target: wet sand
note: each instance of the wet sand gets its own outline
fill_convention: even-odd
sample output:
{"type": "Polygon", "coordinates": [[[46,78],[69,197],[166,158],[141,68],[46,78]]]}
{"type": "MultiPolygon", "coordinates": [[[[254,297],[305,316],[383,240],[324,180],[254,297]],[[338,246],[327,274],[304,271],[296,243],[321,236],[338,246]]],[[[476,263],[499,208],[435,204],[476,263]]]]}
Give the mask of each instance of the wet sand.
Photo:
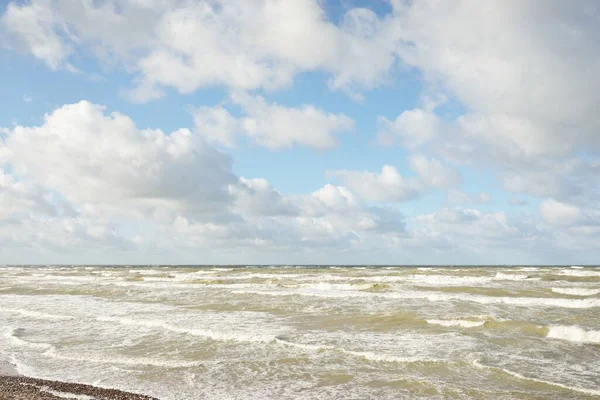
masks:
{"type": "Polygon", "coordinates": [[[125,392],[119,390],[98,388],[94,386],[81,384],[38,379],[20,376],[11,364],[0,361],[0,400],[62,400],[66,399],[87,400],[158,400],[153,397],[125,392]]]}

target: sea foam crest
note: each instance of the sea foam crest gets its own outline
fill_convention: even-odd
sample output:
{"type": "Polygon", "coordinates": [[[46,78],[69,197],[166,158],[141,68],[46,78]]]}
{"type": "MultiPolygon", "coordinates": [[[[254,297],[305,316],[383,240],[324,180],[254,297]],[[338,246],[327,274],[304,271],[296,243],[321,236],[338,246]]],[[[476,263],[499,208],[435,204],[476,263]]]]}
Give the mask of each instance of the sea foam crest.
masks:
{"type": "Polygon", "coordinates": [[[529,275],[523,274],[508,274],[500,272],[497,272],[494,278],[496,280],[505,280],[518,281],[527,279],[532,280],[537,280],[534,278],[530,278],[529,275]]]}
{"type": "Polygon", "coordinates": [[[600,299],[593,298],[581,299],[550,298],[528,297],[514,297],[508,296],[504,297],[469,294],[409,291],[389,293],[374,293],[354,291],[319,291],[314,289],[306,291],[301,290],[279,291],[266,291],[248,290],[232,291],[233,294],[248,294],[272,296],[306,296],[330,298],[354,298],[358,297],[375,298],[400,299],[424,299],[433,302],[445,302],[455,300],[485,304],[502,304],[520,306],[535,306],[550,307],[573,308],[587,308],[600,307],[600,299]]]}
{"type": "Polygon", "coordinates": [[[463,327],[467,328],[478,327],[484,325],[486,321],[481,321],[459,320],[426,320],[426,322],[430,324],[439,325],[447,327],[463,327]]]}
{"type": "Polygon", "coordinates": [[[576,277],[600,277],[600,271],[596,270],[571,269],[560,270],[560,275],[576,277]]]}
{"type": "Polygon", "coordinates": [[[600,294],[600,289],[580,288],[552,288],[552,292],[569,295],[576,296],[591,296],[595,295],[600,294]]]}
{"type": "Polygon", "coordinates": [[[550,326],[547,336],[548,338],[559,339],[573,342],[584,343],[589,343],[600,344],[600,331],[592,331],[594,330],[587,331],[584,329],[577,326],[550,326]]]}
{"type": "Polygon", "coordinates": [[[15,328],[9,327],[6,331],[3,336],[8,339],[11,344],[17,347],[26,347],[33,348],[41,350],[48,350],[53,348],[52,344],[46,343],[30,342],[20,338],[19,336],[20,328],[15,328]]]}
{"type": "Polygon", "coordinates": [[[176,333],[201,337],[212,340],[223,341],[250,342],[261,342],[265,343],[273,340],[273,336],[268,336],[257,334],[233,333],[228,333],[202,329],[186,328],[172,325],[163,320],[141,320],[128,318],[107,316],[99,317],[96,320],[103,322],[115,322],[123,325],[136,326],[141,326],[151,328],[156,328],[176,333]]]}

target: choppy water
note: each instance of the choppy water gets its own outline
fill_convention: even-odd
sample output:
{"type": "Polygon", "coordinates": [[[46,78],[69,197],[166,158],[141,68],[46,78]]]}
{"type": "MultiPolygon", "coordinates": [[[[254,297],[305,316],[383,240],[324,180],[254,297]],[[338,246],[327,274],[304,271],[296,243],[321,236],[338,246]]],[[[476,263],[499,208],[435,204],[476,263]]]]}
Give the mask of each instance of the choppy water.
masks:
{"type": "Polygon", "coordinates": [[[35,377],[65,380],[136,391],[165,399],[397,399],[406,398],[555,399],[598,398],[600,394],[600,268],[554,267],[506,267],[498,268],[320,267],[0,267],[0,358],[16,364],[20,373],[35,377]]]}

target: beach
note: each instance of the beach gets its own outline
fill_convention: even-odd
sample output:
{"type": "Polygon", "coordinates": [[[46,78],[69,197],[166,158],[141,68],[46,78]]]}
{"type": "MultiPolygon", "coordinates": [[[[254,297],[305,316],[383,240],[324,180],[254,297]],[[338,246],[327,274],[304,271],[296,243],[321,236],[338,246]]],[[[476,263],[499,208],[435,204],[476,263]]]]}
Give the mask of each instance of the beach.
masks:
{"type": "Polygon", "coordinates": [[[14,366],[7,362],[0,361],[0,400],[58,400],[65,399],[88,400],[152,400],[152,397],[130,393],[118,390],[98,388],[90,385],[86,385],[25,377],[18,374],[14,366]]]}
{"type": "Polygon", "coordinates": [[[2,374],[30,376],[1,378],[3,398],[60,398],[56,393],[77,393],[76,399],[148,399],[172,400],[201,399],[329,399],[356,398],[399,399],[597,399],[600,395],[600,268],[573,266],[542,267],[536,266],[477,267],[401,266],[9,266],[0,268],[0,360],[10,361],[2,367],[2,374]]]}

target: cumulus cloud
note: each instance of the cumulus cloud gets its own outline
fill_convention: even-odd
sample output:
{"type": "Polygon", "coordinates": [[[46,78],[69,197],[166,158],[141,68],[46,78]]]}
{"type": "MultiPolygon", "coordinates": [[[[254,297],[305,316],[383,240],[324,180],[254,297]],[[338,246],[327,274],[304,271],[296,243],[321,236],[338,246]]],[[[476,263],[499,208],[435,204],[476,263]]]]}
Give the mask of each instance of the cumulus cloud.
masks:
{"type": "Polygon", "coordinates": [[[399,173],[396,168],[390,165],[384,165],[380,173],[376,173],[365,171],[359,171],[343,170],[329,171],[328,175],[342,180],[347,187],[361,198],[368,201],[383,202],[392,202],[408,200],[417,197],[421,189],[421,184],[415,177],[405,178],[399,173]]]}
{"type": "Polygon", "coordinates": [[[66,27],[60,15],[49,7],[49,2],[36,2],[21,7],[15,3],[9,3],[0,20],[0,28],[4,33],[5,41],[20,49],[27,50],[35,57],[43,61],[52,69],[64,68],[72,68],[67,60],[74,48],[59,32],[66,32],[66,27]]]}
{"type": "Polygon", "coordinates": [[[256,2],[202,1],[196,2],[181,2],[174,0],[147,2],[106,0],[98,2],[85,2],[32,0],[23,4],[11,3],[2,17],[5,36],[10,37],[12,47],[25,50],[55,69],[68,66],[71,57],[79,47],[87,47],[102,60],[119,60],[135,73],[136,86],[129,95],[136,101],[146,101],[163,96],[163,87],[172,87],[185,94],[199,89],[219,85],[240,90],[281,88],[290,85],[295,75],[303,71],[320,70],[330,74],[329,87],[334,90],[343,90],[359,98],[361,89],[375,87],[386,80],[396,60],[386,40],[380,40],[386,25],[373,11],[363,8],[353,8],[347,11],[339,25],[328,21],[318,1],[278,2],[263,0],[256,2]]]}
{"type": "Polygon", "coordinates": [[[600,190],[600,167],[596,153],[600,147],[599,84],[596,71],[600,68],[598,2],[585,0],[575,6],[557,0],[506,1],[481,6],[480,2],[392,1],[390,15],[380,16],[365,8],[348,8],[336,22],[328,19],[320,1],[278,2],[263,0],[252,2],[153,0],[110,0],[75,2],[67,0],[9,2],[0,17],[0,42],[10,48],[31,54],[51,69],[77,71],[78,61],[94,57],[104,66],[120,68],[132,77],[128,97],[141,102],[161,97],[168,90],[186,93],[217,86],[231,93],[221,105],[193,109],[195,130],[181,129],[171,132],[137,126],[129,117],[88,102],[65,105],[48,114],[39,126],[14,125],[0,132],[0,217],[6,227],[0,230],[0,241],[16,246],[29,241],[52,247],[115,246],[122,249],[161,242],[204,248],[238,246],[283,250],[321,246],[343,249],[375,249],[379,246],[457,248],[463,241],[478,249],[496,246],[597,248],[600,190]],[[284,195],[262,178],[241,178],[232,173],[230,157],[213,146],[234,147],[246,142],[276,150],[304,146],[323,150],[334,148],[341,134],[355,130],[351,116],[330,112],[304,102],[293,105],[268,102],[268,93],[291,86],[296,76],[310,70],[324,75],[329,87],[359,99],[364,91],[394,80],[397,63],[403,72],[413,67],[426,84],[419,105],[377,119],[377,138],[381,144],[399,145],[412,151],[406,160],[411,172],[405,176],[389,164],[376,173],[349,169],[329,172],[344,186],[326,185],[308,194],[284,195]],[[498,211],[487,213],[471,208],[449,208],[411,218],[408,230],[402,210],[367,206],[364,201],[388,203],[414,199],[436,189],[447,189],[447,203],[469,206],[490,203],[490,195],[456,191],[462,179],[452,164],[496,172],[515,205],[522,194],[543,199],[535,216],[521,208],[519,217],[498,211]]]}
{"type": "Polygon", "coordinates": [[[527,233],[511,222],[504,212],[495,212],[485,213],[476,209],[462,208],[445,208],[437,212],[415,216],[415,222],[427,228],[428,232],[435,234],[440,234],[450,236],[450,240],[458,246],[470,246],[475,242],[459,244],[467,237],[483,246],[486,241],[497,240],[509,242],[508,239],[517,237],[526,236],[527,233]]]}
{"type": "Polygon", "coordinates": [[[558,225],[567,226],[576,224],[582,222],[584,216],[580,208],[573,205],[560,202],[553,199],[547,199],[540,204],[540,213],[544,221],[551,225],[558,225]]]}
{"type": "Polygon", "coordinates": [[[509,154],[528,157],[549,154],[564,154],[580,147],[600,145],[597,133],[600,121],[595,105],[600,101],[600,87],[594,71],[600,66],[600,46],[594,39],[600,35],[598,3],[586,0],[575,7],[560,1],[514,1],[494,3],[484,7],[477,1],[446,3],[431,1],[393,2],[397,52],[403,61],[420,69],[429,80],[444,88],[468,107],[468,112],[461,120],[462,129],[469,135],[485,139],[488,143],[509,154]]]}
{"type": "Polygon", "coordinates": [[[345,115],[328,113],[311,105],[303,105],[299,107],[288,107],[274,103],[268,103],[262,96],[252,96],[245,93],[234,93],[229,97],[232,104],[240,107],[245,116],[237,118],[233,117],[229,111],[221,106],[213,107],[200,107],[192,112],[197,132],[205,137],[209,141],[231,147],[235,146],[237,136],[243,135],[257,144],[272,149],[283,149],[299,145],[312,147],[318,149],[330,149],[337,144],[335,133],[352,131],[354,127],[354,121],[345,115]]]}
{"type": "Polygon", "coordinates": [[[414,148],[429,141],[438,135],[441,128],[439,119],[432,111],[428,111],[421,109],[414,109],[402,112],[395,120],[391,121],[384,117],[378,117],[378,139],[381,144],[386,145],[390,145],[398,143],[409,148],[414,148]]]}
{"type": "Polygon", "coordinates": [[[365,206],[345,187],[326,185],[310,194],[282,195],[263,178],[242,178],[232,173],[230,158],[185,128],[167,134],[157,129],[139,129],[128,116],[86,101],[62,106],[46,115],[41,126],[17,126],[2,129],[0,148],[0,164],[8,166],[0,175],[0,218],[5,224],[0,230],[0,240],[9,247],[18,247],[29,243],[43,250],[60,252],[74,246],[73,252],[112,247],[119,252],[142,248],[147,252],[160,247],[172,251],[182,247],[189,250],[246,248],[255,251],[301,251],[317,247],[341,249],[360,245],[374,236],[405,232],[404,216],[399,211],[365,206]]]}
{"type": "Polygon", "coordinates": [[[409,159],[409,164],[412,170],[416,172],[420,177],[422,182],[429,187],[435,187],[446,188],[456,186],[460,181],[460,176],[458,172],[436,159],[429,158],[420,154],[414,154],[409,159]]]}
{"type": "Polygon", "coordinates": [[[436,159],[429,158],[423,155],[416,154],[409,157],[409,166],[418,176],[403,177],[394,166],[384,165],[380,173],[365,171],[341,170],[328,171],[328,176],[340,179],[351,191],[364,200],[378,202],[394,202],[410,200],[416,198],[432,188],[448,188],[457,185],[460,181],[460,176],[457,171],[436,159]]]}
{"type": "Polygon", "coordinates": [[[157,129],[139,129],[129,117],[116,112],[107,115],[105,107],[84,101],[78,103],[66,105],[45,116],[43,125],[35,127],[16,126],[8,130],[6,137],[0,145],[1,161],[10,163],[20,175],[33,179],[44,187],[56,190],[72,201],[85,204],[119,204],[124,201],[138,202],[158,200],[168,201],[173,200],[205,205],[225,201],[227,197],[227,185],[238,180],[231,172],[231,162],[228,156],[216,150],[186,129],[180,129],[168,135],[157,129]]]}
{"type": "Polygon", "coordinates": [[[74,216],[75,212],[69,203],[66,202],[55,193],[41,188],[33,182],[18,180],[12,175],[0,169],[0,220],[17,222],[21,218],[26,218],[31,214],[39,214],[49,217],[69,217],[74,216]]]}

